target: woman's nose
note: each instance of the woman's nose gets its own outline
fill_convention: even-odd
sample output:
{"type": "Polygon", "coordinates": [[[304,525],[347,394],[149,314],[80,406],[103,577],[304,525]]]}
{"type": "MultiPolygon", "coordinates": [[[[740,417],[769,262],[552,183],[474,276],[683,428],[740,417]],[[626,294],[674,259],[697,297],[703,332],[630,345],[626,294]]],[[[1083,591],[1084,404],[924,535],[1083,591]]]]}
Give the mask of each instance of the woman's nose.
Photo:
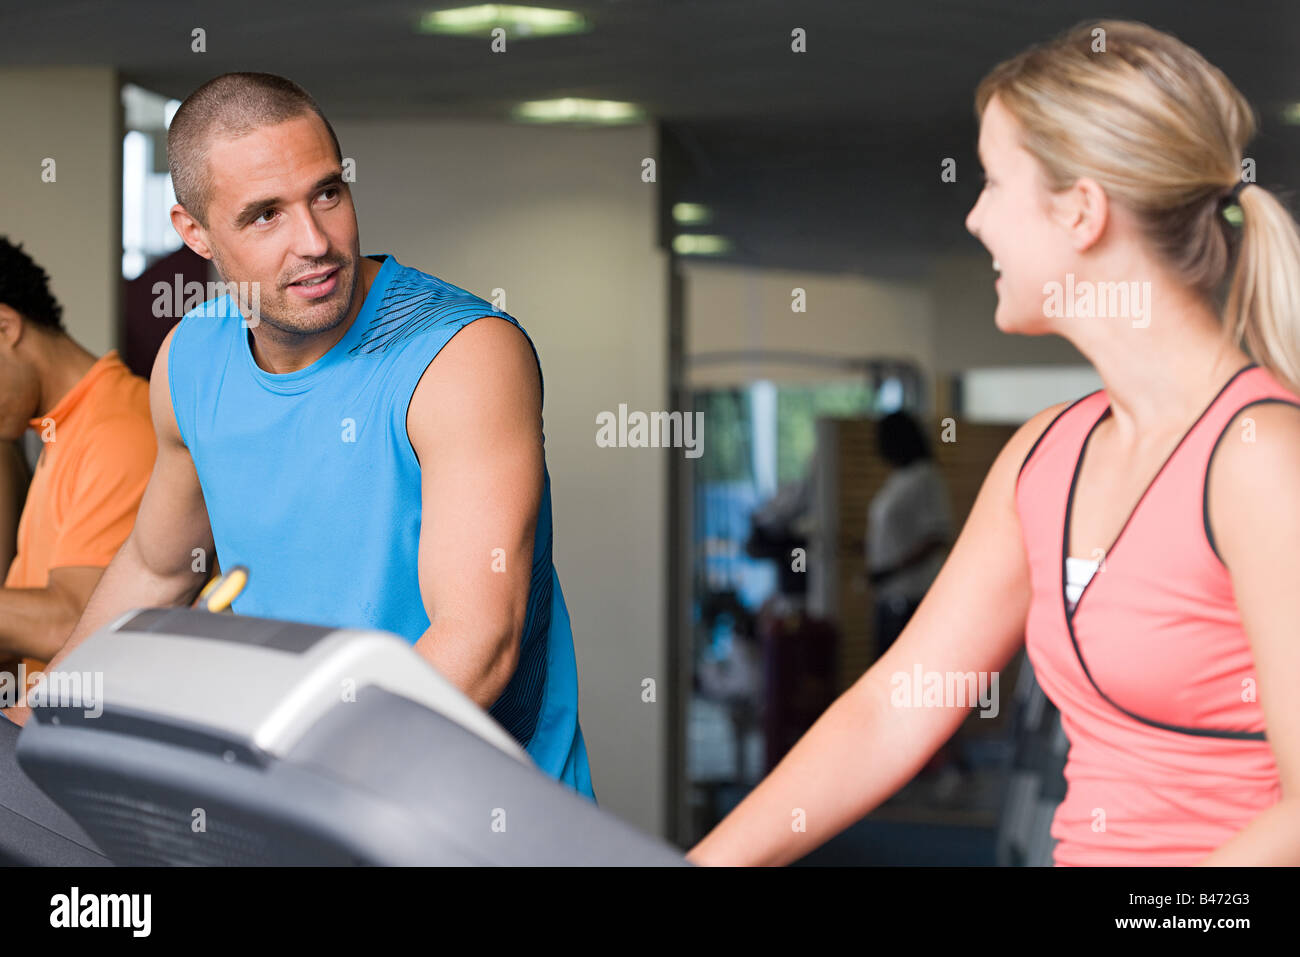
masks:
{"type": "Polygon", "coordinates": [[[965,221],[965,226],[970,233],[978,238],[978,223],[979,219],[977,215],[980,209],[983,193],[982,193],[968,214],[965,221]]]}

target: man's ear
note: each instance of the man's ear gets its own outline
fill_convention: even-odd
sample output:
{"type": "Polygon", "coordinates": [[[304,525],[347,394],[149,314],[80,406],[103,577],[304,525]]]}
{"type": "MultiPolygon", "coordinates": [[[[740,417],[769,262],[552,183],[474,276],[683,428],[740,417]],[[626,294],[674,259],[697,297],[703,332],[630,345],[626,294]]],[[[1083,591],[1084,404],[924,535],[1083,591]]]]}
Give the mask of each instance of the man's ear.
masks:
{"type": "Polygon", "coordinates": [[[188,247],[201,257],[211,260],[213,256],[210,248],[206,241],[206,230],[183,206],[177,203],[170,209],[170,216],[172,224],[177,234],[188,247]]]}
{"type": "Polygon", "coordinates": [[[0,302],[0,341],[4,342],[12,350],[21,338],[24,330],[24,319],[22,315],[6,304],[0,302]]]}
{"type": "Polygon", "coordinates": [[[1100,238],[1110,218],[1109,199],[1101,185],[1089,177],[1082,177],[1069,187],[1052,197],[1053,217],[1068,233],[1071,243],[1077,252],[1082,252],[1093,246],[1100,238]]]}

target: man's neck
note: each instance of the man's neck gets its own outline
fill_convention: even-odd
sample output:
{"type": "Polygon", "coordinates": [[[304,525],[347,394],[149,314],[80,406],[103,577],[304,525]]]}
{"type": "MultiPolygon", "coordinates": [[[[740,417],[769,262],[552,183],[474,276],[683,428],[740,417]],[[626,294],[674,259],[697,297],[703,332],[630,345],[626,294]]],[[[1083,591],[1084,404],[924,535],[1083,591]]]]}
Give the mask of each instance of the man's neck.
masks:
{"type": "Polygon", "coordinates": [[[328,352],[345,336],[361,310],[374,279],[383,265],[362,255],[359,260],[358,277],[352,303],[344,320],[327,332],[306,336],[281,331],[272,327],[265,321],[259,324],[256,333],[251,327],[246,333],[250,350],[257,365],[265,371],[275,374],[286,374],[303,369],[315,362],[328,352]]]}
{"type": "Polygon", "coordinates": [[[36,350],[36,362],[40,389],[38,415],[47,415],[85,376],[99,359],[63,333],[52,334],[41,332],[42,341],[36,350]]]}

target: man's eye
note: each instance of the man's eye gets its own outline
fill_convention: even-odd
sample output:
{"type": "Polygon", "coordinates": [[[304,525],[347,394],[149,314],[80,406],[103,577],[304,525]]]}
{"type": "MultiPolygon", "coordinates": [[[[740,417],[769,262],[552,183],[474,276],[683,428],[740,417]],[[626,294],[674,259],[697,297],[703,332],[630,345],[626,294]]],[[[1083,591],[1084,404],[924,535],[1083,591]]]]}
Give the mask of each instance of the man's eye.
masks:
{"type": "Polygon", "coordinates": [[[338,197],[339,191],[337,187],[329,187],[321,193],[321,197],[327,201],[331,201],[338,197]]]}
{"type": "Polygon", "coordinates": [[[272,209],[267,209],[260,214],[253,222],[256,224],[262,223],[263,218],[266,217],[273,216],[276,210],[272,209]]]}

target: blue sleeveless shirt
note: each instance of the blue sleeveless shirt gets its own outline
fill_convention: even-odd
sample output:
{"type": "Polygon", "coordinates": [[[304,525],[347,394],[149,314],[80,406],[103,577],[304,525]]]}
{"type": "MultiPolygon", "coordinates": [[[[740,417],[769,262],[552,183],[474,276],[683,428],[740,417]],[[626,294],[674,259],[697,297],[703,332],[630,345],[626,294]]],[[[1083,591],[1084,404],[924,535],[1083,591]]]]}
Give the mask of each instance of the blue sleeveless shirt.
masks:
{"type": "MultiPolygon", "coordinates": [[[[272,374],[257,366],[236,301],[230,295],[210,300],[185,315],[173,336],[169,357],[170,392],[177,425],[195,465],[221,565],[249,567],[249,583],[232,605],[235,613],[322,625],[387,630],[414,644],[430,625],[416,577],[422,506],[420,467],[405,430],[409,400],[426,368],[455,333],[479,317],[499,316],[522,328],[515,319],[467,291],[386,257],[356,318],[340,340],[311,365],[292,373],[272,374]]],[[[552,558],[550,483],[547,471],[537,521],[530,588],[516,671],[489,713],[515,737],[544,772],[594,800],[578,709],[576,665],[568,614],[552,558]]]]}

